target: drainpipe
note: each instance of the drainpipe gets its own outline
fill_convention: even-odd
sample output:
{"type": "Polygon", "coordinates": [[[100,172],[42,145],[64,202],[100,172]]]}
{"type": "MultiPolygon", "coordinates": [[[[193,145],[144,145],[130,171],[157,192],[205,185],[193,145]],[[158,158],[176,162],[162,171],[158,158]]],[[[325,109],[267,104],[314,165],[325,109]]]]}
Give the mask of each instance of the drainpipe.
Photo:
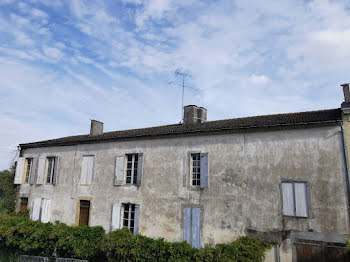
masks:
{"type": "Polygon", "coordinates": [[[350,223],[350,183],[349,174],[348,157],[347,148],[344,131],[343,124],[342,120],[341,122],[340,120],[340,124],[342,136],[343,151],[345,160],[345,164],[346,178],[348,186],[347,189],[348,199],[349,211],[348,209],[349,221],[349,225],[350,223]]]}

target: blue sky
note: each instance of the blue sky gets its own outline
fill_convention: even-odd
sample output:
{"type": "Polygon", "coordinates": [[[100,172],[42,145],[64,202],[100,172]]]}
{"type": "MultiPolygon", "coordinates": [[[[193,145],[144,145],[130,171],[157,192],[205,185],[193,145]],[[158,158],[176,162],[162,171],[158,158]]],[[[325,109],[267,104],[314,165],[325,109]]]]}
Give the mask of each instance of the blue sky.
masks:
{"type": "Polygon", "coordinates": [[[0,124],[0,170],[8,167],[15,154],[16,144],[89,132],[90,119],[96,119],[105,123],[105,131],[178,123],[181,118],[181,88],[168,86],[168,81],[181,81],[174,76],[174,70],[179,69],[192,74],[185,93],[185,104],[196,104],[207,108],[209,120],[255,115],[323,109],[339,107],[343,99],[340,84],[350,81],[350,2],[321,0],[310,1],[240,0],[233,1],[159,0],[82,1],[78,0],[64,1],[28,0],[24,1],[0,0],[0,124]]]}

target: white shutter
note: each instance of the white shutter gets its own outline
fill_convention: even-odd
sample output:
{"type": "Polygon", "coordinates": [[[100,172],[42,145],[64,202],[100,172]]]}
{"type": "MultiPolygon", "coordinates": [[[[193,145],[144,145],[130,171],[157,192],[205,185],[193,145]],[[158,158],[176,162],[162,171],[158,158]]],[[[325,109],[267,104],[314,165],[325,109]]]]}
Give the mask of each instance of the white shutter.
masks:
{"type": "Polygon", "coordinates": [[[294,190],[293,183],[282,183],[282,187],[283,203],[283,214],[289,216],[293,216],[295,215],[294,208],[294,190]]]}
{"type": "Polygon", "coordinates": [[[25,160],[25,158],[21,157],[19,157],[17,161],[16,170],[14,181],[14,184],[22,184],[24,168],[25,160]]]}
{"type": "Polygon", "coordinates": [[[87,176],[86,181],[87,179],[87,184],[92,184],[93,177],[94,161],[94,156],[89,156],[88,159],[88,169],[87,176]]]}
{"type": "Polygon", "coordinates": [[[41,222],[46,223],[50,221],[50,212],[51,200],[49,199],[43,199],[42,212],[41,218],[41,222]]]}
{"type": "Polygon", "coordinates": [[[43,184],[44,180],[45,167],[46,159],[45,157],[40,157],[39,159],[38,166],[37,179],[36,184],[41,185],[39,184],[43,184]]]}
{"type": "Polygon", "coordinates": [[[307,190],[306,183],[294,183],[295,188],[295,192],[296,210],[296,216],[305,217],[309,216],[308,215],[308,211],[307,194],[307,190]]]}
{"type": "Polygon", "coordinates": [[[113,231],[120,228],[120,222],[121,206],[118,204],[113,204],[112,209],[111,227],[112,232],[113,231]]]}
{"type": "Polygon", "coordinates": [[[123,184],[124,172],[124,160],[125,156],[124,155],[122,156],[118,156],[116,157],[115,174],[115,185],[121,185],[123,184]]]}
{"type": "Polygon", "coordinates": [[[86,185],[92,183],[93,171],[94,160],[94,156],[85,156],[83,157],[82,168],[80,184],[86,185]]]}
{"type": "Polygon", "coordinates": [[[35,198],[33,203],[32,210],[32,214],[31,219],[35,221],[39,220],[40,216],[41,202],[41,198],[35,198]]]}

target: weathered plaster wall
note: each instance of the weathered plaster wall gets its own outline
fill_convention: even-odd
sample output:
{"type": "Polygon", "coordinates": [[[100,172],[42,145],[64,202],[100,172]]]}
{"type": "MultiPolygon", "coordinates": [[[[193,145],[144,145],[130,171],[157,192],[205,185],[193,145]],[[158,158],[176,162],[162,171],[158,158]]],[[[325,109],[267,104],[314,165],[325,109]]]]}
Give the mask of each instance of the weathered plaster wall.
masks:
{"type": "Polygon", "coordinates": [[[259,231],[286,230],[290,229],[340,234],[349,233],[349,225],[347,209],[345,173],[340,126],[316,128],[242,133],[208,136],[200,136],[116,142],[59,147],[28,149],[24,151],[24,157],[51,156],[59,156],[57,185],[21,185],[20,196],[29,196],[29,209],[35,197],[43,197],[52,199],[52,210],[51,221],[59,220],[68,224],[74,224],[79,197],[92,197],[90,225],[102,225],[106,230],[110,230],[111,212],[112,204],[127,202],[140,204],[140,233],[153,237],[162,237],[171,241],[183,241],[183,206],[189,204],[201,206],[201,244],[226,242],[244,234],[247,228],[259,231]],[[281,180],[307,181],[310,210],[310,218],[283,218],[282,211],[281,180]],[[143,179],[141,187],[129,186],[114,186],[115,157],[122,154],[142,152],[144,157],[143,179]],[[190,188],[190,152],[209,152],[210,187],[202,190],[190,188]],[[95,155],[95,166],[92,186],[79,186],[79,182],[83,155],[95,155]]]}

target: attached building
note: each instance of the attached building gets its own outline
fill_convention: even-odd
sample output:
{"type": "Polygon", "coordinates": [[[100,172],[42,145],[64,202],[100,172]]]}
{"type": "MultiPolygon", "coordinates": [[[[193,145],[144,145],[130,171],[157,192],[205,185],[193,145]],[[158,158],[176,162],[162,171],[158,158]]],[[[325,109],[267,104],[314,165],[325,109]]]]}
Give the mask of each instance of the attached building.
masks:
{"type": "Polygon", "coordinates": [[[101,225],[108,231],[127,226],[135,234],[139,233],[155,238],[161,237],[171,241],[187,241],[195,247],[232,241],[239,236],[246,235],[262,238],[274,243],[275,247],[269,254],[268,261],[296,261],[304,253],[328,255],[327,250],[345,255],[344,242],[349,233],[349,185],[341,109],[337,109],[261,116],[214,121],[206,121],[206,109],[195,106],[185,106],[184,111],[184,123],[164,126],[103,133],[103,123],[92,120],[90,134],[62,138],[20,145],[20,156],[17,162],[15,184],[20,184],[18,210],[30,209],[31,219],[45,222],[58,220],[71,225],[101,225]]]}

